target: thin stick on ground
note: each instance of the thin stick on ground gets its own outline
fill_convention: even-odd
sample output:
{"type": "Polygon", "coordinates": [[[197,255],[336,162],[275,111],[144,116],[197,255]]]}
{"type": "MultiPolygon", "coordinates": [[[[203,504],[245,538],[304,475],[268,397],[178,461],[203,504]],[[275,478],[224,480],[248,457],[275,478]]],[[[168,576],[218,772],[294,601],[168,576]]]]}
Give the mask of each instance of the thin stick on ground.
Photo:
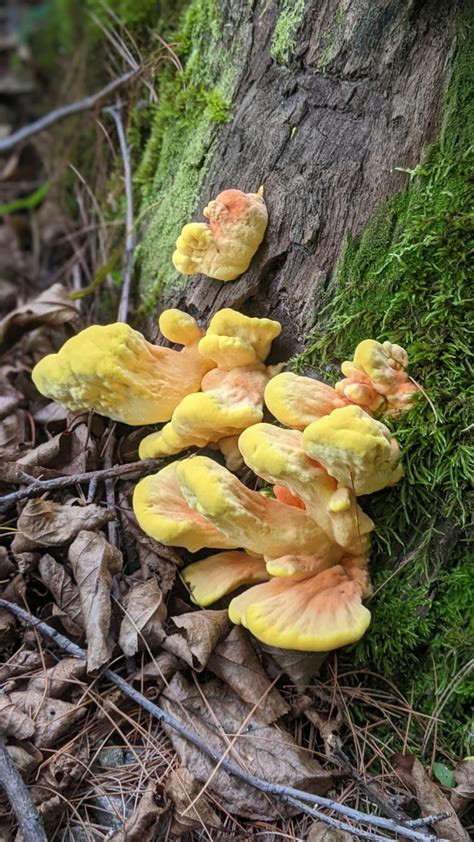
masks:
{"type": "Polygon", "coordinates": [[[0,735],[0,786],[5,793],[16,817],[24,842],[47,842],[47,837],[40,817],[27,787],[22,778],[7,749],[3,739],[0,735]]]}
{"type": "Polygon", "coordinates": [[[135,243],[132,176],[130,158],[130,152],[127,142],[122,117],[120,100],[114,106],[103,110],[112,116],[115,122],[123,162],[126,203],[126,226],[125,259],[121,296],[117,320],[122,323],[127,321],[133,265],[134,247],[135,243]]]}
{"type": "Polygon", "coordinates": [[[90,110],[103,100],[112,94],[138,74],[140,68],[134,68],[111,82],[99,91],[81,100],[68,104],[50,112],[44,116],[4,138],[0,142],[0,153],[7,152],[21,142],[46,129],[52,125],[72,115],[85,111],[90,110]]]}
{"type": "MultiPolygon", "coordinates": [[[[400,823],[390,819],[364,813],[339,803],[335,800],[316,795],[288,786],[269,782],[233,765],[208,745],[193,731],[173,716],[147,699],[115,672],[107,668],[102,675],[116,686],[127,696],[150,713],[155,718],[177,732],[214,762],[219,763],[226,772],[259,790],[289,803],[295,798],[298,802],[314,805],[311,815],[327,823],[328,816],[316,808],[325,808],[360,823],[385,830],[417,842],[450,842],[435,835],[423,833],[413,829],[411,821],[400,823]]],[[[0,598],[0,607],[4,608],[29,625],[33,627],[52,640],[65,652],[84,661],[88,658],[86,652],[52,627],[39,620],[17,605],[0,598]]],[[[353,834],[357,832],[353,826],[345,824],[344,829],[353,834]]],[[[394,842],[388,837],[377,837],[382,842],[394,842]]],[[[432,824],[438,818],[430,816],[425,822],[432,824]]]]}

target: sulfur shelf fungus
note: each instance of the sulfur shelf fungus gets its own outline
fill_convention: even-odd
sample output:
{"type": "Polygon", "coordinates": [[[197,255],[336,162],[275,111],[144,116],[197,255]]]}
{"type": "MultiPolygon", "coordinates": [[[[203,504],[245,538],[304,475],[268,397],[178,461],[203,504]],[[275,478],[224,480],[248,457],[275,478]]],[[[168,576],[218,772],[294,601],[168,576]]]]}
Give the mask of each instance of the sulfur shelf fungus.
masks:
{"type": "Polygon", "coordinates": [[[195,552],[204,548],[231,549],[240,545],[219,531],[210,521],[188,506],[180,491],[176,479],[176,468],[178,463],[172,463],[157,473],[144,478],[136,485],[133,497],[133,509],[139,524],[145,533],[164,545],[183,547],[191,552],[195,552]]]}
{"type": "Polygon", "coordinates": [[[338,564],[314,576],[296,582],[286,578],[272,578],[269,582],[254,586],[232,600],[229,606],[229,616],[232,622],[243,625],[258,639],[267,645],[301,651],[326,652],[357,641],[363,636],[370,623],[370,612],[362,605],[363,585],[359,574],[338,564]]]}
{"type": "Polygon", "coordinates": [[[261,556],[250,556],[244,551],[229,551],[216,554],[189,565],[182,570],[182,577],[190,588],[192,600],[202,607],[207,607],[243,585],[251,585],[266,581],[271,577],[265,566],[265,562],[261,556]]]}
{"type": "Polygon", "coordinates": [[[203,210],[203,215],[208,218],[209,223],[190,223],[185,225],[176,243],[176,249],[172,258],[175,268],[186,276],[199,273],[220,281],[233,281],[245,272],[263,239],[268,221],[268,215],[261,187],[256,193],[246,194],[236,189],[229,189],[222,192],[203,210]]]}
{"type": "Polygon", "coordinates": [[[342,554],[341,549],[331,542],[322,530],[309,516],[306,512],[271,499],[249,489],[227,469],[207,457],[197,456],[177,462],[176,473],[179,487],[188,505],[205,518],[237,545],[252,553],[264,555],[269,558],[277,558],[287,553],[308,554],[337,563],[342,554]]]}
{"type": "Polygon", "coordinates": [[[312,422],[330,413],[334,409],[345,406],[350,403],[349,399],[339,393],[333,388],[317,380],[287,372],[283,372],[274,377],[267,385],[264,396],[265,404],[274,417],[281,423],[293,428],[302,430],[312,422]]]}
{"type": "MultiPolygon", "coordinates": [[[[322,459],[317,463],[308,457],[302,447],[303,434],[299,431],[280,428],[270,424],[259,423],[244,431],[239,438],[239,448],[246,464],[256,474],[271,483],[283,486],[292,494],[304,502],[308,514],[324,531],[330,540],[340,546],[348,553],[358,555],[367,551],[367,535],[373,528],[373,523],[357,504],[354,492],[349,488],[339,488],[337,480],[329,475],[322,459]]],[[[281,490],[276,493],[281,497],[281,490]]]]}
{"type": "Polygon", "coordinates": [[[33,369],[32,378],[38,390],[47,397],[57,401],[69,410],[94,411],[111,419],[131,425],[142,425],[167,421],[184,396],[199,389],[203,375],[214,366],[213,362],[198,353],[198,343],[203,333],[191,317],[177,309],[163,312],[160,322],[165,337],[185,345],[180,351],[152,345],[141,334],[122,322],[104,326],[95,325],[85,329],[65,343],[58,353],[46,356],[33,369]]]}
{"type": "Polygon", "coordinates": [[[303,449],[308,456],[324,465],[329,475],[335,479],[342,487],[353,491],[357,496],[373,493],[398,482],[403,475],[399,462],[399,449],[388,428],[355,405],[334,410],[331,414],[309,425],[302,434],[303,449]]]}
{"type": "Polygon", "coordinates": [[[363,341],[357,346],[353,361],[344,361],[340,367],[346,378],[336,384],[336,389],[341,396],[371,412],[383,412],[389,416],[395,416],[412,406],[415,393],[419,391],[418,386],[411,381],[407,373],[408,359],[406,351],[400,346],[387,341],[383,343],[368,339],[363,341]]]}
{"type": "Polygon", "coordinates": [[[265,366],[265,360],[270,350],[272,341],[281,331],[280,323],[272,320],[248,317],[230,309],[223,309],[212,318],[206,335],[199,343],[199,351],[209,364],[218,366],[203,376],[201,386],[202,392],[186,396],[176,408],[169,423],[159,432],[142,439],[139,452],[140,458],[155,458],[176,454],[193,445],[200,447],[223,440],[223,452],[228,451],[229,465],[235,464],[236,451],[228,440],[237,435],[244,429],[262,420],[263,416],[263,395],[266,384],[274,372],[273,368],[265,366]]]}

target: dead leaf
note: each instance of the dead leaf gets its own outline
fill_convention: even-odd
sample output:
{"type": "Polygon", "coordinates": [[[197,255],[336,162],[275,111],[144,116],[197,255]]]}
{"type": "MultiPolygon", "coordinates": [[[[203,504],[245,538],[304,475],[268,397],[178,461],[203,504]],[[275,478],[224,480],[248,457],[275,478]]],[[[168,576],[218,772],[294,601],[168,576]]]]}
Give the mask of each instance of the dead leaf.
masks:
{"type": "Polygon", "coordinates": [[[195,828],[208,829],[218,829],[222,826],[218,816],[212,808],[205,794],[199,796],[201,785],[195,780],[190,772],[184,766],[177,769],[173,769],[166,781],[165,792],[175,806],[174,814],[170,832],[179,837],[195,828]],[[196,802],[190,807],[196,798],[196,802]]]}
{"type": "Polygon", "coordinates": [[[133,537],[138,554],[138,558],[143,578],[146,579],[153,574],[158,580],[159,585],[164,597],[172,590],[177,575],[177,563],[182,564],[176,555],[177,562],[164,553],[163,546],[145,534],[140,528],[132,512],[126,508],[129,499],[120,495],[120,500],[123,515],[127,525],[126,529],[133,537]]]}
{"type": "Polygon", "coordinates": [[[166,809],[166,805],[158,805],[156,797],[156,783],[150,781],[133,814],[125,823],[122,830],[115,834],[111,838],[111,842],[153,842],[153,840],[159,838],[156,833],[158,820],[166,809]]]}
{"type": "Polygon", "coordinates": [[[85,708],[57,699],[48,699],[43,693],[39,693],[34,690],[26,690],[24,691],[15,691],[10,694],[10,699],[13,704],[34,721],[35,731],[34,742],[37,747],[51,747],[63,736],[67,734],[74,725],[83,718],[86,712],[85,708]]]}
{"type": "Polygon", "coordinates": [[[202,671],[206,665],[210,656],[218,642],[227,634],[230,628],[230,624],[227,611],[200,610],[171,618],[170,622],[171,630],[163,644],[163,648],[181,658],[191,667],[197,671],[202,671]],[[172,633],[173,626],[180,630],[176,633],[172,633]]]}
{"type": "Polygon", "coordinates": [[[10,312],[0,323],[0,346],[6,346],[17,341],[24,332],[42,324],[47,324],[51,326],[60,325],[77,321],[79,317],[78,312],[65,287],[60,284],[55,284],[47,290],[43,292],[34,300],[10,312]]]}
{"type": "Polygon", "coordinates": [[[155,579],[149,579],[144,582],[138,582],[131,587],[124,601],[125,613],[120,627],[119,644],[126,656],[134,656],[139,649],[145,649],[143,639],[150,650],[154,651],[159,647],[165,636],[163,624],[166,619],[166,609],[163,603],[163,595],[155,579]]]}
{"type": "Polygon", "coordinates": [[[9,557],[8,550],[4,547],[0,545],[0,580],[5,580],[9,578],[11,574],[15,571],[15,566],[13,562],[9,557]]]}
{"type": "Polygon", "coordinates": [[[35,723],[31,717],[25,714],[23,710],[14,703],[10,696],[4,693],[0,693],[0,732],[7,736],[9,735],[21,740],[27,740],[35,734],[35,723]]]}
{"type": "Polygon", "coordinates": [[[168,683],[170,679],[178,669],[178,659],[170,653],[164,652],[154,656],[153,660],[148,662],[127,679],[129,682],[139,687],[142,693],[146,691],[147,698],[156,698],[168,683]]]}
{"type": "Polygon", "coordinates": [[[271,685],[242,626],[234,626],[227,637],[217,644],[208,661],[207,668],[229,685],[240,698],[252,706],[258,704],[258,712],[261,719],[266,722],[271,722],[288,713],[289,708],[275,687],[270,689],[271,685]]]}
{"type": "Polygon", "coordinates": [[[414,792],[423,816],[446,812],[450,814],[448,818],[440,821],[436,824],[436,829],[439,834],[453,842],[469,842],[469,834],[462,826],[451,804],[438,787],[431,779],[421,763],[413,754],[397,754],[394,758],[396,765],[395,772],[408,787],[414,792]]]}
{"type": "Polygon", "coordinates": [[[76,637],[83,635],[84,626],[79,591],[77,587],[63,565],[59,563],[49,554],[45,554],[39,562],[38,569],[42,580],[53,596],[59,610],[55,616],[59,616],[66,631],[76,637]]]}
{"type": "Polygon", "coordinates": [[[37,749],[33,744],[25,741],[20,745],[6,745],[6,748],[19,772],[23,777],[27,777],[39,766],[43,759],[42,752],[37,749]]]}
{"type": "Polygon", "coordinates": [[[22,648],[13,654],[4,664],[0,666],[0,683],[3,684],[12,679],[19,678],[41,669],[44,665],[44,659],[45,657],[47,665],[50,661],[50,657],[45,652],[43,659],[38,651],[22,648]]]}
{"type": "Polygon", "coordinates": [[[25,411],[21,409],[3,419],[0,423],[0,452],[3,458],[7,456],[14,458],[19,455],[20,447],[31,434],[29,431],[27,415],[25,411]]]}
{"type": "Polygon", "coordinates": [[[15,618],[13,614],[5,609],[0,609],[0,643],[11,643],[12,637],[12,631],[16,624],[15,618]]]}
{"type": "Polygon", "coordinates": [[[83,687],[83,679],[85,678],[86,670],[84,662],[76,658],[64,658],[48,669],[42,671],[31,678],[28,684],[28,690],[33,690],[38,693],[42,693],[52,698],[63,698],[69,694],[72,690],[77,689],[78,685],[83,687]]]}
{"type": "Polygon", "coordinates": [[[109,659],[111,648],[108,641],[108,636],[111,618],[111,600],[110,595],[113,576],[122,569],[122,556],[119,550],[108,543],[101,534],[89,531],[80,531],[69,550],[69,556],[75,580],[79,589],[82,613],[84,620],[88,649],[87,669],[89,673],[96,671],[109,659]]]}
{"type": "Polygon", "coordinates": [[[308,832],[307,838],[307,842],[355,842],[356,837],[344,831],[329,826],[325,823],[321,821],[317,821],[312,824],[308,832]]]}
{"type": "Polygon", "coordinates": [[[114,514],[108,510],[92,504],[84,506],[65,505],[42,499],[32,499],[27,502],[19,518],[17,526],[19,531],[12,542],[12,549],[15,553],[29,551],[38,547],[52,547],[70,543],[81,530],[96,530],[114,518],[114,514]]]}
{"type": "Polygon", "coordinates": [[[74,755],[64,750],[53,753],[41,769],[40,776],[31,789],[31,794],[35,802],[39,803],[48,799],[53,791],[59,793],[66,791],[84,775],[85,768],[89,760],[90,750],[86,739],[79,748],[74,743],[74,755]]]}
{"type": "Polygon", "coordinates": [[[17,565],[18,571],[24,576],[35,571],[36,570],[39,558],[39,554],[30,552],[24,552],[26,553],[15,554],[15,561],[17,565]]]}
{"type": "Polygon", "coordinates": [[[311,653],[293,650],[285,650],[264,644],[259,644],[264,652],[268,653],[276,662],[282,671],[287,674],[296,687],[301,688],[307,687],[311,683],[311,679],[318,674],[321,667],[327,658],[329,653],[325,652],[321,652],[311,653]]]}
{"type": "MultiPolygon", "coordinates": [[[[244,770],[274,783],[280,783],[325,795],[333,784],[330,773],[325,772],[309,752],[302,749],[285,729],[263,722],[258,715],[229,688],[216,680],[204,684],[202,697],[196,687],[190,685],[181,673],[177,673],[160,699],[161,706],[197,733],[205,745],[211,748],[219,755],[223,755],[229,745],[227,735],[238,735],[227,759],[235,765],[240,765],[235,758],[236,753],[244,770]]],[[[215,763],[177,733],[163,725],[181,762],[199,782],[206,783],[212,775],[210,788],[231,814],[254,819],[275,819],[275,806],[260,792],[221,769],[214,775],[215,763]]],[[[280,815],[288,815],[295,811],[282,803],[279,807],[280,815]]]]}
{"type": "Polygon", "coordinates": [[[454,771],[454,775],[457,786],[452,792],[451,797],[451,803],[454,810],[458,813],[463,812],[474,798],[474,757],[468,757],[458,763],[454,771]]]}

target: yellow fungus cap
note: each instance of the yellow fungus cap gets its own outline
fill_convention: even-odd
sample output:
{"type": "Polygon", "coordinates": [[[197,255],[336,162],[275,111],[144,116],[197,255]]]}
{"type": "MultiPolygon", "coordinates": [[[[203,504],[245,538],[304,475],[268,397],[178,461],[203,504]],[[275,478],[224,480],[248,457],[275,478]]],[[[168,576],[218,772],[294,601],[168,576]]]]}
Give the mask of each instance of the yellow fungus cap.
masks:
{"type": "Polygon", "coordinates": [[[330,475],[357,495],[370,494],[398,481],[402,474],[397,466],[398,458],[398,449],[387,427],[370,416],[359,407],[354,405],[335,410],[329,415],[309,425],[303,433],[303,449],[308,456],[324,465],[330,475]]]}
{"type": "Polygon", "coordinates": [[[189,507],[181,494],[176,481],[176,463],[171,463],[156,474],[145,477],[136,485],[133,496],[133,509],[138,522],[144,532],[165,545],[183,547],[192,552],[205,548],[234,548],[238,545],[220,532],[207,520],[189,507]]]}
{"type": "Polygon", "coordinates": [[[279,557],[287,553],[304,554],[314,554],[320,557],[329,557],[336,561],[341,554],[306,512],[271,499],[249,489],[224,467],[203,455],[182,460],[177,467],[177,476],[179,487],[189,506],[202,515],[238,545],[249,551],[271,557],[279,557]]]}
{"type": "Polygon", "coordinates": [[[345,379],[336,383],[336,389],[340,395],[372,412],[382,409],[388,416],[395,416],[412,406],[414,394],[418,391],[417,385],[410,381],[406,369],[408,365],[408,357],[406,352],[401,346],[387,341],[382,343],[369,339],[360,342],[355,351],[353,361],[344,361],[340,366],[345,379]]]}
{"type": "Polygon", "coordinates": [[[324,467],[315,463],[304,451],[302,446],[303,434],[299,431],[280,428],[270,424],[262,423],[253,426],[244,431],[239,438],[239,447],[245,462],[252,471],[270,483],[284,486],[293,494],[304,501],[308,515],[323,529],[329,539],[346,551],[357,555],[366,551],[367,547],[366,534],[372,530],[373,524],[356,503],[354,491],[346,489],[338,489],[337,480],[328,474],[324,467]]]}
{"type": "Polygon", "coordinates": [[[263,239],[268,221],[268,215],[262,192],[246,194],[239,190],[231,189],[222,192],[205,208],[203,214],[209,219],[209,223],[189,223],[184,226],[176,244],[176,249],[172,258],[175,269],[187,275],[200,273],[221,281],[230,281],[235,279],[247,270],[254,255],[263,239]]]}
{"type": "Polygon", "coordinates": [[[164,337],[170,341],[178,344],[187,345],[193,343],[197,343],[203,337],[204,332],[199,326],[194,318],[188,314],[178,309],[167,309],[162,312],[159,318],[159,328],[164,337]]]}
{"type": "Polygon", "coordinates": [[[198,353],[196,342],[180,351],[152,345],[137,331],[122,322],[105,326],[93,325],[67,341],[58,353],[47,356],[36,365],[32,373],[33,382],[42,395],[57,401],[71,411],[94,411],[112,419],[132,425],[150,424],[168,420],[176,406],[184,396],[199,389],[203,375],[214,365],[198,353]]]}
{"type": "Polygon", "coordinates": [[[280,423],[298,429],[303,429],[312,422],[328,414],[334,409],[347,405],[349,401],[343,396],[339,395],[335,389],[317,380],[307,377],[300,376],[290,372],[282,372],[270,380],[265,390],[264,399],[266,406],[280,423]]]}
{"type": "Polygon", "coordinates": [[[329,651],[357,641],[362,637],[370,623],[370,613],[361,603],[361,587],[342,566],[338,565],[297,583],[281,578],[275,578],[266,583],[252,587],[232,600],[229,606],[229,616],[232,622],[243,625],[257,638],[268,645],[293,650],[320,652],[329,651]]]}
{"type": "Polygon", "coordinates": [[[212,318],[205,336],[199,343],[199,350],[202,355],[212,360],[223,370],[229,370],[235,367],[241,367],[261,363],[265,360],[270,351],[272,341],[281,333],[281,326],[279,322],[265,318],[250,317],[229,308],[225,308],[217,312],[212,318]]]}
{"type": "Polygon", "coordinates": [[[319,558],[313,555],[297,555],[289,554],[279,558],[266,560],[266,570],[271,576],[287,578],[296,581],[302,580],[315,575],[333,566],[334,562],[329,557],[325,558],[319,558]]]}
{"type": "Polygon", "coordinates": [[[190,588],[193,601],[203,607],[210,605],[229,593],[243,585],[247,585],[267,581],[270,577],[262,557],[251,556],[243,551],[229,551],[216,554],[185,567],[182,571],[183,579],[190,588]]]}

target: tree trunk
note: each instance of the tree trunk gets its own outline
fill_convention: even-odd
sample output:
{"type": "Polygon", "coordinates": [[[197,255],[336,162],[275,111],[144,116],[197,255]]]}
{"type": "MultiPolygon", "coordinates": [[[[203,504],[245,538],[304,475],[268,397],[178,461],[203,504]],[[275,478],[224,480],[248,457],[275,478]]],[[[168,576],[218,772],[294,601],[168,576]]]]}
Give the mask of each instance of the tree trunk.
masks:
{"type": "Polygon", "coordinates": [[[232,186],[251,192],[263,184],[270,217],[266,238],[248,272],[235,282],[225,283],[194,275],[184,287],[170,296],[169,288],[160,296],[159,304],[174,305],[198,314],[204,320],[217,309],[228,306],[281,320],[284,328],[281,352],[297,351],[322,302],[331,294],[331,279],[348,235],[358,235],[384,200],[406,187],[409,177],[405,171],[418,165],[424,147],[435,139],[441,124],[443,99],[456,33],[456,5],[429,0],[306,0],[300,24],[292,18],[304,4],[258,0],[249,14],[248,0],[221,0],[221,33],[223,52],[231,50],[233,40],[243,44],[231,121],[219,129],[209,169],[201,185],[193,219],[202,220],[202,207],[221,190],[232,186]],[[287,22],[289,45],[277,40],[287,22]],[[294,44],[287,66],[278,63],[291,51],[292,27],[294,44]]]}

